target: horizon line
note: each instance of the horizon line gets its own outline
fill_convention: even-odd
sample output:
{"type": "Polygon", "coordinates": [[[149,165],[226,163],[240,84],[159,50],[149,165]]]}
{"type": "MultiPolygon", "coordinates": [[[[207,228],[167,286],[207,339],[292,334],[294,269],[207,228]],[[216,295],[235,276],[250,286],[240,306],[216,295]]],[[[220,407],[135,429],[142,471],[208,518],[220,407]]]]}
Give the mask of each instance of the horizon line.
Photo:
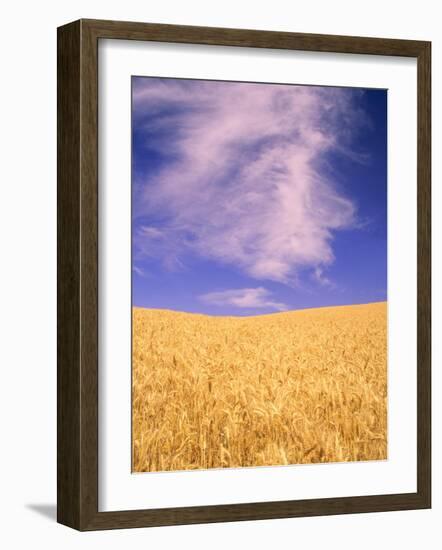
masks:
{"type": "Polygon", "coordinates": [[[385,300],[380,300],[369,302],[352,303],[346,304],[331,305],[312,307],[303,307],[295,309],[290,309],[282,311],[277,311],[265,313],[249,314],[242,315],[242,314],[235,315],[231,314],[226,315],[222,314],[211,314],[200,312],[189,311],[167,308],[139,306],[132,304],[132,310],[136,309],[163,312],[182,313],[190,315],[198,315],[208,317],[231,317],[238,318],[257,317],[287,314],[288,313],[293,313],[303,311],[323,309],[333,309],[368,305],[383,304],[387,304],[389,300],[385,300]]]}

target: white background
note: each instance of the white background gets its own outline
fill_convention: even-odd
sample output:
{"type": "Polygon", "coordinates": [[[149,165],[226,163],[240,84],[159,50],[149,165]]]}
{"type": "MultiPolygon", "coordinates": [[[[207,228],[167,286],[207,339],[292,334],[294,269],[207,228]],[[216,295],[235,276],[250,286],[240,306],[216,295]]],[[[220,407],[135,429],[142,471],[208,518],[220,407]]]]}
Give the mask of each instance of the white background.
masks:
{"type": "Polygon", "coordinates": [[[101,511],[205,505],[328,497],[416,492],[416,360],[409,360],[416,357],[416,213],[417,209],[416,178],[416,60],[374,56],[321,54],[304,52],[279,52],[255,49],[145,43],[110,40],[99,45],[100,92],[99,172],[100,176],[99,247],[100,284],[99,339],[99,507],[101,511]],[[151,75],[219,79],[388,88],[388,267],[388,460],[341,464],[235,469],[219,469],[179,472],[131,474],[131,321],[131,277],[130,262],[131,240],[130,174],[131,170],[131,76],[147,73],[151,75]]]}
{"type": "MultiPolygon", "coordinates": [[[[433,211],[437,213],[441,206],[442,161],[438,153],[442,146],[441,102],[442,92],[442,42],[438,2],[378,1],[359,3],[348,0],[300,2],[273,0],[270,4],[250,0],[221,2],[164,0],[159,3],[113,0],[82,0],[69,4],[42,0],[38,2],[17,2],[3,6],[1,102],[0,123],[2,141],[0,223],[2,269],[0,291],[1,340],[0,361],[3,376],[0,392],[2,435],[0,502],[2,522],[0,540],[8,548],[96,548],[99,543],[110,548],[203,548],[291,546],[339,548],[439,548],[441,540],[442,501],[440,468],[442,444],[440,385],[442,381],[439,366],[442,358],[440,341],[442,304],[440,285],[434,285],[433,349],[434,427],[434,489],[433,510],[239,523],[80,534],[54,523],[55,489],[56,293],[55,187],[56,165],[56,26],[81,17],[86,17],[293,31],[425,39],[433,41],[433,211]]],[[[434,248],[434,280],[441,279],[441,217],[435,215],[433,220],[434,248]]]]}

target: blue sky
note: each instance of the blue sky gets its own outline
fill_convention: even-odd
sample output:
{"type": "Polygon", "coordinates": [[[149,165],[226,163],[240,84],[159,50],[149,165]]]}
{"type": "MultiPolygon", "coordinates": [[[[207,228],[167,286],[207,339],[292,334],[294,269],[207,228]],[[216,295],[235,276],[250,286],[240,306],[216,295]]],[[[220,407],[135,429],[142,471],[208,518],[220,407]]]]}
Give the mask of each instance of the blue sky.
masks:
{"type": "Polygon", "coordinates": [[[382,90],[132,77],[132,293],[134,306],[206,313],[213,315],[254,315],[294,309],[387,300],[387,92],[382,90]]]}

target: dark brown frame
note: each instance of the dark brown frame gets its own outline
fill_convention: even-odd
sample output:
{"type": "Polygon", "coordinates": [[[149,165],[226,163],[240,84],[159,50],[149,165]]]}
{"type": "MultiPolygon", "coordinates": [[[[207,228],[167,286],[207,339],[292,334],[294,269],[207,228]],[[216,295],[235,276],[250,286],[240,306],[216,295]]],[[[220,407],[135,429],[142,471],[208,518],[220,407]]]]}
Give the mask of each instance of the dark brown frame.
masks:
{"type": "Polygon", "coordinates": [[[58,28],[58,388],[58,467],[58,522],[83,531],[92,530],[338,514],[431,508],[431,395],[430,349],[431,343],[430,219],[431,184],[431,42],[277,32],[91,20],[80,20],[58,28]],[[98,512],[98,166],[98,124],[98,40],[102,38],[312,51],[416,57],[418,69],[418,199],[418,281],[417,424],[417,492],[413,493],[191,507],[105,512],[98,512]]]}

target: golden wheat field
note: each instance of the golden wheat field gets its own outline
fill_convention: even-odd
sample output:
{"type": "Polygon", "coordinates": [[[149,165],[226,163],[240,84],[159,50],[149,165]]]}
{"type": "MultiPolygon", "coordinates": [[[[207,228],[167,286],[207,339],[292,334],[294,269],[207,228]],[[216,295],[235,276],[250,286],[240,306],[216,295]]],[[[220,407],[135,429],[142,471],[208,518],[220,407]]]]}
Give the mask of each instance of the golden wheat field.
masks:
{"type": "Polygon", "coordinates": [[[133,472],[142,472],[327,462],[378,460],[387,458],[387,351],[386,328],[387,304],[383,303],[303,310],[249,317],[217,317],[163,310],[133,308],[133,472]]]}

